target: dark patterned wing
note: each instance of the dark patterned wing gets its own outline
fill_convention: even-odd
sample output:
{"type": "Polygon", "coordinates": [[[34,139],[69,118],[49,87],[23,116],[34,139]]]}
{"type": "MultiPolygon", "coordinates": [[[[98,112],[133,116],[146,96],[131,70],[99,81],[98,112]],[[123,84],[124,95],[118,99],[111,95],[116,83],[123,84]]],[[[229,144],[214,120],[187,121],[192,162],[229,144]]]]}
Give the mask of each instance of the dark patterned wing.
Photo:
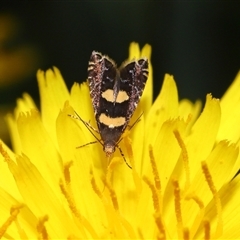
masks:
{"type": "Polygon", "coordinates": [[[112,60],[98,52],[94,51],[93,51],[89,61],[88,70],[88,80],[90,91],[90,96],[92,100],[92,104],[94,109],[95,116],[99,113],[100,101],[103,92],[107,89],[113,89],[116,77],[117,72],[116,65],[112,60]]]}
{"type": "Polygon", "coordinates": [[[148,60],[144,58],[128,63],[120,68],[120,77],[119,90],[121,91],[125,91],[128,95],[129,96],[128,105],[126,108],[126,112],[125,114],[126,118],[126,122],[124,128],[125,129],[129,122],[139,102],[143,92],[148,76],[148,60]]]}

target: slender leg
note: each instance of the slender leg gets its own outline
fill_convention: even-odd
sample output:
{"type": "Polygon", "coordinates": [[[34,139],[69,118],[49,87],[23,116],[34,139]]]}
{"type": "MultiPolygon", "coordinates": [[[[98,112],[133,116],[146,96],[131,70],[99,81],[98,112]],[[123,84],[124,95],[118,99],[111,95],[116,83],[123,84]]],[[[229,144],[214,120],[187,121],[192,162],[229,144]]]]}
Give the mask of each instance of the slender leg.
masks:
{"type": "Polygon", "coordinates": [[[129,168],[132,169],[132,168],[128,163],[126,160],[126,159],[121,149],[117,144],[116,146],[119,150],[122,157],[123,157],[124,161],[129,168]]]}
{"type": "Polygon", "coordinates": [[[137,119],[132,125],[128,125],[128,129],[131,130],[141,119],[140,118],[142,117],[143,113],[141,113],[141,114],[137,119]]]}
{"type": "Polygon", "coordinates": [[[76,147],[77,149],[80,148],[93,144],[97,143],[99,141],[92,141],[94,142],[90,142],[86,144],[76,147]]]}

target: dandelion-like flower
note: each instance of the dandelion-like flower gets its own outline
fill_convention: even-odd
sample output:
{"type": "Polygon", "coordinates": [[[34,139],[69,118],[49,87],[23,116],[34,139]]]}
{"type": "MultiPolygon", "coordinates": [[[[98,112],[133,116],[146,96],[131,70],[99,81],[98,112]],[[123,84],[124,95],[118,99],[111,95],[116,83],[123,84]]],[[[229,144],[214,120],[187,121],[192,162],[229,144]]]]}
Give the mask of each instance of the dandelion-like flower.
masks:
{"type": "MultiPolygon", "coordinates": [[[[93,144],[80,148],[76,148],[95,140],[81,121],[68,117],[76,111],[84,120],[89,121],[92,126],[96,126],[87,84],[74,84],[69,94],[58,68],[46,72],[38,71],[37,75],[41,100],[41,111],[39,112],[30,96],[25,93],[17,102],[17,107],[13,115],[7,115],[7,120],[12,138],[14,153],[4,143],[0,141],[0,238],[9,239],[129,239],[240,239],[240,218],[240,177],[236,174],[240,167],[239,148],[240,130],[239,126],[240,116],[240,72],[221,100],[215,99],[208,93],[202,113],[200,101],[193,103],[187,100],[178,100],[177,89],[173,76],[165,75],[162,89],[152,105],[152,69],[150,64],[149,77],[143,95],[132,119],[132,124],[143,113],[140,120],[131,130],[124,133],[120,146],[131,169],[127,167],[118,151],[114,153],[112,159],[108,162],[100,144],[93,144]]],[[[137,43],[131,43],[129,60],[145,56],[150,60],[151,48],[148,44],[140,51],[137,43]]]]}

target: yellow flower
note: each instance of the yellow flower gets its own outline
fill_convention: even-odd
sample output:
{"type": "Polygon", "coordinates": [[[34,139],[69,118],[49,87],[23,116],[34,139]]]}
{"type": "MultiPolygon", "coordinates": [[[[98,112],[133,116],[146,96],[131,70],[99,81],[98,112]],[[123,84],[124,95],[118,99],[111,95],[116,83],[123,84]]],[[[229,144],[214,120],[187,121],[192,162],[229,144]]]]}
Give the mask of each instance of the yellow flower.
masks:
{"type": "MultiPolygon", "coordinates": [[[[128,163],[132,166],[132,170],[127,167],[119,151],[115,152],[109,164],[100,144],[93,144],[81,148],[77,147],[95,140],[86,127],[79,121],[68,116],[76,111],[84,120],[89,121],[92,126],[96,127],[89,91],[86,82],[80,85],[75,83],[69,94],[58,68],[46,72],[38,71],[37,75],[41,99],[41,111],[39,112],[30,96],[26,94],[17,101],[17,107],[13,115],[8,115],[7,120],[12,138],[14,153],[2,142],[0,142],[0,239],[85,239],[89,238],[114,239],[225,239],[240,239],[240,218],[240,176],[234,177],[240,166],[240,158],[238,153],[240,134],[240,72],[221,100],[215,99],[209,94],[206,98],[206,103],[200,115],[201,105],[199,101],[192,103],[187,100],[178,101],[177,88],[173,77],[166,74],[161,91],[152,105],[152,69],[150,64],[149,78],[140,103],[132,119],[131,124],[143,113],[141,119],[131,130],[126,132],[120,146],[128,163]]],[[[151,47],[147,45],[140,51],[137,43],[131,43],[129,59],[145,56],[150,59],[151,47]]]]}

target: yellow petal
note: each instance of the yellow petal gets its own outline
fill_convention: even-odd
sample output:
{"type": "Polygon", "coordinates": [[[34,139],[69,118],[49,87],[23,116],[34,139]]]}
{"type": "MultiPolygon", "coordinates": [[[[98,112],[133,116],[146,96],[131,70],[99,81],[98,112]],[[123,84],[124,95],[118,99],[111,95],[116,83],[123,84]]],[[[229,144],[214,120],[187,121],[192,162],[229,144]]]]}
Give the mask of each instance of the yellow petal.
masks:
{"type": "MultiPolygon", "coordinates": [[[[205,208],[213,198],[213,195],[207,184],[205,177],[202,170],[199,164],[199,169],[191,183],[191,187],[187,191],[186,195],[188,198],[182,202],[182,214],[184,217],[183,222],[188,223],[188,226],[191,226],[191,230],[193,235],[194,235],[198,228],[197,224],[202,222],[206,216],[199,216],[200,209],[199,207],[191,196],[195,196],[196,195],[201,202],[205,208]]],[[[224,184],[229,181],[229,174],[230,174],[238,155],[238,150],[235,145],[230,145],[226,142],[220,142],[214,149],[210,154],[206,160],[214,185],[215,190],[219,191],[224,184]]],[[[214,228],[215,224],[211,221],[211,228],[214,228]]],[[[212,207],[216,209],[216,203],[212,207]]]]}
{"type": "Polygon", "coordinates": [[[146,142],[150,143],[154,143],[156,138],[157,133],[156,129],[161,129],[162,123],[169,119],[177,118],[178,114],[178,98],[177,89],[173,76],[166,74],[164,80],[162,88],[160,92],[160,93],[155,101],[152,106],[147,117],[146,124],[147,137],[146,142]]]}
{"type": "Polygon", "coordinates": [[[74,83],[74,84],[71,89],[70,96],[70,104],[73,108],[80,116],[81,118],[87,122],[89,122],[90,120],[91,125],[95,127],[96,129],[96,121],[94,117],[93,107],[92,105],[92,101],[90,97],[89,91],[89,87],[86,81],[80,85],[78,83],[74,83]]]}
{"type": "Polygon", "coordinates": [[[32,239],[36,238],[37,234],[36,227],[37,223],[37,219],[31,211],[27,206],[22,204],[11,196],[9,193],[0,188],[0,207],[1,211],[0,218],[1,225],[0,237],[2,237],[2,232],[4,229],[4,225],[6,226],[7,232],[4,236],[5,237],[11,239],[32,239]],[[17,220],[18,221],[11,223],[11,218],[13,218],[13,220],[15,215],[17,220]],[[17,224],[14,223],[19,223],[17,224]]]}
{"type": "Polygon", "coordinates": [[[1,171],[0,178],[0,187],[10,195],[14,197],[16,199],[20,201],[22,201],[22,197],[18,190],[17,186],[12,174],[9,171],[7,163],[6,163],[8,159],[12,159],[13,161],[15,160],[15,156],[7,146],[0,140],[0,167],[1,171]]]}
{"type": "Polygon", "coordinates": [[[15,110],[15,117],[17,117],[18,116],[20,112],[26,112],[32,109],[37,109],[37,108],[33,100],[29,94],[25,93],[23,94],[23,98],[17,99],[17,108],[15,110]]]}
{"type": "Polygon", "coordinates": [[[44,127],[39,115],[39,114],[36,110],[32,110],[28,115],[22,114],[18,117],[17,122],[18,130],[21,141],[22,147],[22,152],[28,156],[31,160],[33,164],[37,167],[40,172],[46,176],[45,178],[52,187],[52,188],[56,190],[55,186],[58,181],[62,171],[62,161],[60,156],[52,139],[44,127]]]}
{"type": "Polygon", "coordinates": [[[19,136],[17,125],[15,118],[13,115],[14,114],[7,114],[5,118],[5,120],[6,120],[10,135],[12,146],[15,153],[20,154],[22,150],[21,140],[19,136]]]}
{"type": "Polygon", "coordinates": [[[240,229],[238,224],[236,224],[240,222],[240,213],[239,215],[240,209],[239,201],[240,197],[240,190],[239,192],[240,186],[240,175],[238,175],[235,179],[226,184],[222,190],[221,193],[221,200],[223,208],[224,229],[223,235],[220,237],[223,239],[239,239],[240,233],[240,229]]]}
{"type": "Polygon", "coordinates": [[[37,108],[32,98],[26,93],[24,93],[23,96],[23,98],[19,98],[17,101],[17,106],[14,111],[14,115],[10,114],[6,114],[8,115],[5,117],[10,133],[10,135],[14,151],[16,152],[14,153],[21,153],[21,141],[20,141],[16,123],[16,119],[21,112],[27,112],[31,110],[32,109],[37,109],[37,108]]]}
{"type": "Polygon", "coordinates": [[[178,119],[174,120],[170,120],[165,122],[158,133],[155,142],[152,143],[153,149],[155,149],[154,154],[157,161],[157,165],[159,174],[161,177],[161,188],[164,193],[166,186],[169,182],[169,180],[171,180],[173,172],[180,155],[181,149],[178,143],[174,134],[175,131],[178,131],[181,136],[184,136],[186,128],[186,124],[181,120],[178,119]]]}
{"type": "Polygon", "coordinates": [[[239,72],[236,77],[235,79],[222,98],[220,102],[222,115],[221,116],[221,122],[217,138],[218,141],[225,139],[235,142],[239,140],[240,138],[240,133],[239,129],[240,115],[240,93],[239,95],[240,89],[240,72],[239,72]]]}
{"type": "MultiPolygon", "coordinates": [[[[236,178],[229,182],[224,185],[219,192],[220,200],[221,198],[222,213],[223,227],[223,231],[221,237],[218,239],[239,239],[240,232],[239,225],[240,217],[238,213],[240,210],[239,202],[240,194],[240,190],[239,192],[240,186],[240,176],[239,174],[236,178]]],[[[207,219],[211,219],[211,234],[213,235],[214,234],[216,230],[216,226],[219,220],[219,217],[216,211],[216,207],[213,199],[208,205],[205,211],[206,213],[205,218],[207,219]]],[[[203,235],[199,230],[196,235],[197,239],[202,239],[202,235],[203,235]]]]}
{"type": "Polygon", "coordinates": [[[72,108],[66,103],[64,108],[59,114],[56,124],[57,133],[60,152],[63,159],[65,163],[71,161],[76,161],[76,164],[78,164],[80,170],[79,171],[83,178],[87,173],[87,177],[89,176],[90,166],[95,163],[97,164],[97,166],[101,168],[106,167],[107,162],[100,162],[101,157],[98,157],[98,163],[88,160],[86,159],[92,159],[99,154],[95,149],[99,147],[100,143],[92,144],[79,148],[76,147],[82,146],[91,142],[96,141],[96,140],[91,134],[85,125],[79,120],[74,119],[68,116],[68,114],[72,114],[72,108]]]}
{"type": "Polygon", "coordinates": [[[187,147],[189,162],[189,166],[193,175],[195,175],[198,166],[201,161],[207,158],[213,147],[215,143],[216,136],[218,132],[220,122],[221,112],[219,100],[213,98],[209,95],[207,95],[206,102],[204,109],[200,116],[195,123],[192,128],[191,134],[187,137],[185,143],[187,147]]]}
{"type": "Polygon", "coordinates": [[[56,143],[57,143],[55,127],[55,124],[56,118],[60,110],[63,106],[66,100],[69,100],[69,93],[59,70],[55,67],[54,66],[53,70],[49,69],[46,73],[40,70],[37,73],[37,78],[39,86],[41,102],[41,117],[44,125],[47,131],[51,136],[55,142],[56,143]]]}
{"type": "Polygon", "coordinates": [[[130,61],[134,59],[139,59],[140,57],[140,51],[139,44],[135,42],[132,42],[129,47],[129,56],[128,60],[130,60],[130,61]]]}
{"type": "Polygon", "coordinates": [[[70,232],[78,233],[78,230],[71,220],[71,219],[67,211],[64,207],[60,200],[56,197],[48,183],[39,172],[26,156],[20,156],[16,158],[17,164],[12,163],[14,162],[9,162],[9,168],[13,175],[16,180],[17,185],[22,195],[26,205],[30,207],[35,216],[42,217],[46,215],[49,217],[48,226],[48,231],[50,236],[54,236],[57,238],[61,238],[66,235],[67,237],[70,232]]]}
{"type": "Polygon", "coordinates": [[[200,112],[202,105],[201,101],[197,101],[194,103],[193,103],[187,99],[181,99],[179,103],[179,116],[183,118],[188,124],[187,129],[187,134],[189,134],[193,125],[197,119],[200,113],[200,112]]]}

